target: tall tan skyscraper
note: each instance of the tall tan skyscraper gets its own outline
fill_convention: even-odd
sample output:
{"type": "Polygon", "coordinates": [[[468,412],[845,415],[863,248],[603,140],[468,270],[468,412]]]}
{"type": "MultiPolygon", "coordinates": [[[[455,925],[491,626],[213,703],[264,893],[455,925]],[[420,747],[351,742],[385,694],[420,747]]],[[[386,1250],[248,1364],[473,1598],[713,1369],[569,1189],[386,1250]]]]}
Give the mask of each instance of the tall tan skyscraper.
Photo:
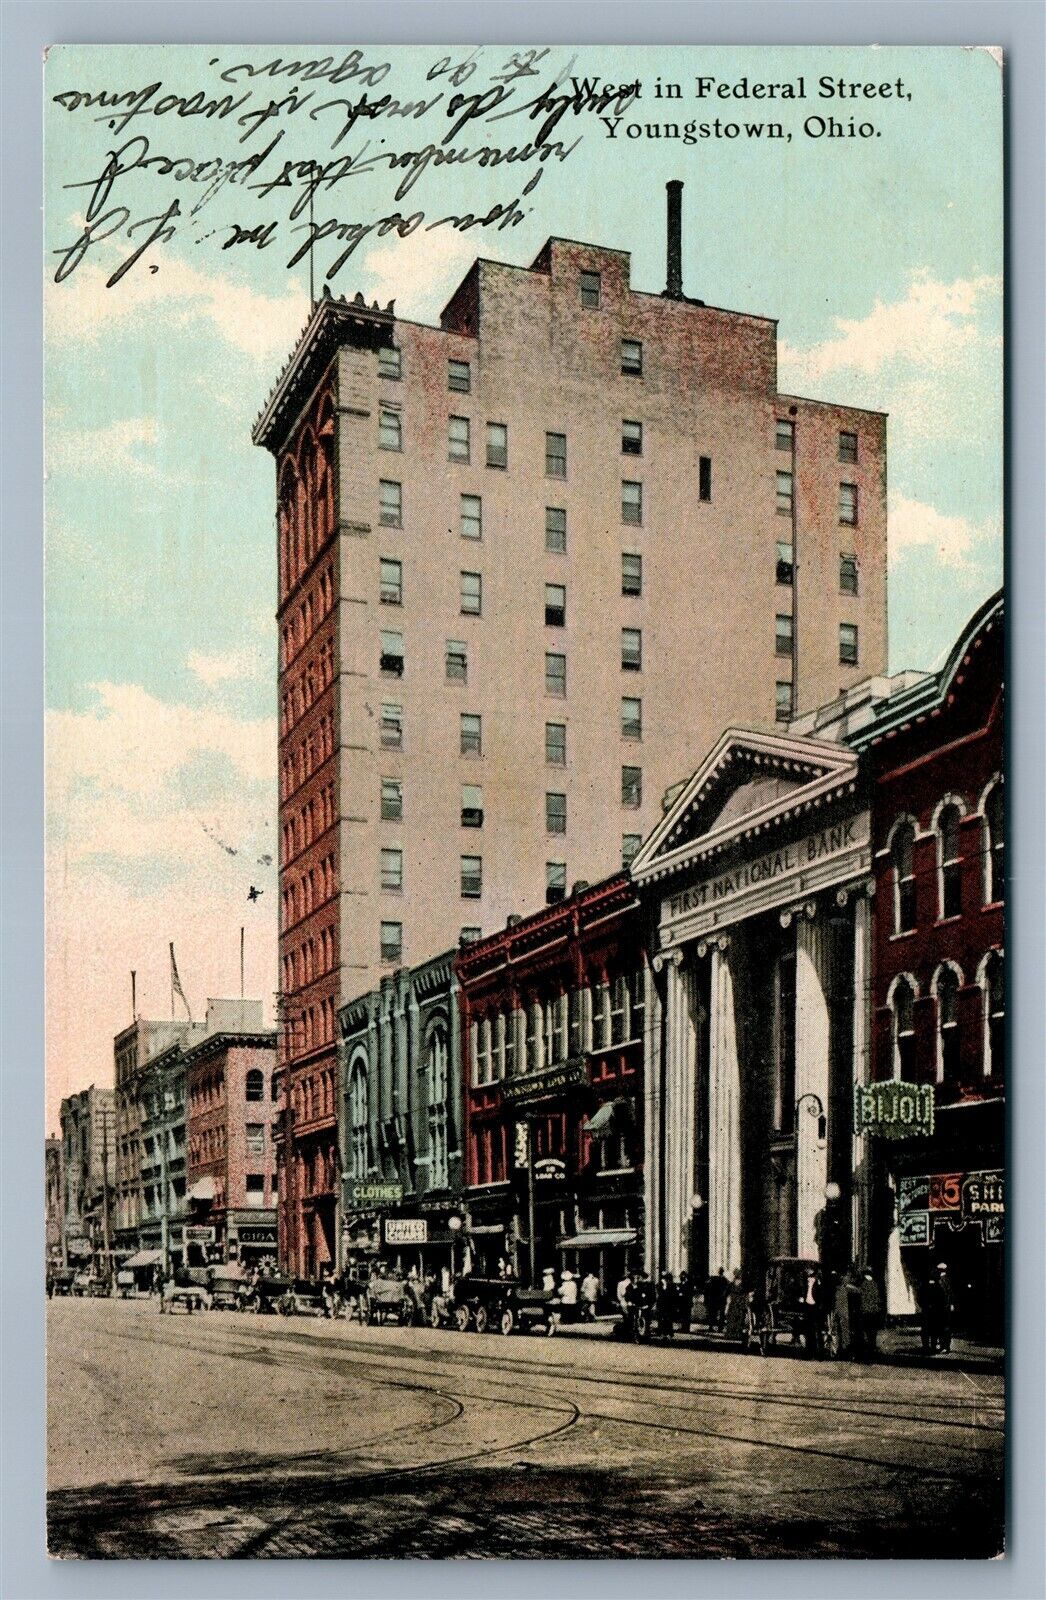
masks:
{"type": "Polygon", "coordinates": [[[287,1099],[281,1194],[282,1250],[301,1272],[336,1256],[336,1010],[395,966],[415,963],[627,862],[659,816],[664,789],[689,773],[726,724],[769,728],[886,666],[886,456],[884,415],[778,393],[775,321],[709,306],[682,294],[677,191],[670,186],[668,289],[658,294],[632,288],[628,253],[553,237],[528,268],[477,259],[433,328],[356,300],[321,298],[256,424],[253,437],[276,457],[279,539],[282,1058],[287,1099]]]}

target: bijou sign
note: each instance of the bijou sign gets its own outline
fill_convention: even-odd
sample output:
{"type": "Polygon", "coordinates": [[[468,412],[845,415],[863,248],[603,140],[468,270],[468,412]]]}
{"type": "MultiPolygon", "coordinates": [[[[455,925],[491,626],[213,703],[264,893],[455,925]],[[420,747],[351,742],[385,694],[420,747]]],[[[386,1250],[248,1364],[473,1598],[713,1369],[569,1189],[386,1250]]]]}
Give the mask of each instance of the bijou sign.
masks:
{"type": "Polygon", "coordinates": [[[930,1136],[934,1129],[934,1086],[930,1084],[913,1084],[898,1080],[886,1080],[854,1086],[854,1132],[859,1135],[864,1134],[891,1139],[900,1139],[915,1135],[930,1136]]]}

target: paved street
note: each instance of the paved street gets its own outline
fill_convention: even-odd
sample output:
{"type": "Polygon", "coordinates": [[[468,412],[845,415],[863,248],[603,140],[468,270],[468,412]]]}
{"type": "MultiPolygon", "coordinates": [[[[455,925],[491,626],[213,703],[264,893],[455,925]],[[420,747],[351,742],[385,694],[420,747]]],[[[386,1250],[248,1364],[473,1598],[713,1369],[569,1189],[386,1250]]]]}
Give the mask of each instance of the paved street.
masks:
{"type": "Polygon", "coordinates": [[[1003,1382],[999,1376],[951,1367],[864,1367],[715,1350],[643,1347],[562,1332],[558,1337],[471,1335],[218,1312],[160,1317],[156,1303],[57,1299],[48,1303],[50,1540],[52,1554],[89,1557],[501,1556],[505,1557],[990,1556],[1002,1543],[1003,1382]]]}

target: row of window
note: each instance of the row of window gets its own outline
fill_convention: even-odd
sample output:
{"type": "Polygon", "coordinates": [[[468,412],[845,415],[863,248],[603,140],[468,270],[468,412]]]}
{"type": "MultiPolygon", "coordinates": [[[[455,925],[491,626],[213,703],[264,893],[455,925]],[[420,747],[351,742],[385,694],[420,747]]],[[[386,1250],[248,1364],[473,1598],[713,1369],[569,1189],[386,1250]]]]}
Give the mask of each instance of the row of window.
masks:
{"type": "MultiPolygon", "coordinates": [[[[388,678],[403,678],[405,671],[405,651],[403,633],[397,630],[380,630],[379,670],[382,676],[388,678]]],[[[567,657],[561,652],[545,652],[545,692],[559,698],[565,697],[567,692],[567,657]]],[[[621,628],[621,670],[642,671],[642,630],[637,628],[621,628]]],[[[445,647],[445,674],[447,681],[468,682],[466,641],[448,640],[445,647]]],[[[481,589],[469,591],[468,604],[481,605],[481,589]]],[[[466,595],[463,587],[462,610],[464,614],[480,614],[478,610],[466,613],[466,595]]],[[[474,577],[478,580],[478,575],[462,574],[463,579],[474,577]]],[[[388,744],[384,736],[381,743],[388,744]]]]}
{"type": "Polygon", "coordinates": [[[282,927],[288,928],[334,897],[335,889],[334,854],[330,853],[317,864],[303,872],[295,879],[286,874],[281,896],[282,927]]]}
{"type": "Polygon", "coordinates": [[[332,683],[334,678],[334,640],[328,637],[320,645],[315,661],[310,661],[295,677],[295,681],[287,685],[281,697],[280,737],[291,730],[332,683]]]}
{"type": "Polygon", "coordinates": [[[296,460],[286,456],[281,467],[278,488],[279,570],[281,596],[286,595],[307,569],[334,532],[335,520],[335,495],[332,465],[333,418],[331,400],[329,393],[323,397],[315,425],[306,426],[301,437],[296,460]]]}
{"type": "MultiPolygon", "coordinates": [[[[858,525],[858,486],[851,482],[840,482],[838,486],[837,511],[838,520],[841,525],[854,527],[858,525]]],[[[795,507],[794,473],[788,470],[778,470],[776,474],[776,508],[779,515],[792,517],[795,507]]]]}
{"type": "MultiPolygon", "coordinates": [[[[936,1078],[939,1083],[955,1085],[961,1081],[966,1047],[958,998],[964,982],[961,969],[953,962],[943,962],[933,977],[931,993],[936,1002],[936,1078]]],[[[980,988],[980,1030],[977,1045],[982,1074],[998,1078],[1005,1075],[1005,978],[1003,953],[992,949],[981,963],[974,987],[980,988]]],[[[918,983],[910,973],[900,974],[891,985],[888,1001],[891,1014],[892,1076],[911,1082],[916,1072],[915,1002],[918,997],[918,983]]]]}
{"type": "MultiPolygon", "coordinates": [[[[932,875],[936,880],[936,895],[932,907],[938,921],[961,915],[963,908],[963,857],[960,825],[967,814],[966,803],[960,796],[947,796],[936,808],[931,830],[935,841],[935,865],[932,875]]],[[[913,818],[900,818],[891,829],[888,846],[892,865],[894,921],[894,935],[909,933],[916,928],[919,908],[931,909],[931,902],[918,892],[915,859],[916,826],[913,818]]],[[[1005,897],[1005,816],[1003,779],[997,774],[985,790],[979,810],[982,821],[981,836],[977,844],[981,859],[981,891],[984,904],[1000,903],[1005,897]]]]}
{"type": "Polygon", "coordinates": [[[317,719],[311,731],[300,739],[295,747],[282,757],[280,773],[280,800],[286,799],[299,788],[334,754],[334,721],[333,712],[326,712],[317,719]]]}
{"type": "MultiPolygon", "coordinates": [[[[859,632],[857,624],[841,623],[838,630],[838,660],[841,665],[856,666],[859,660],[859,632]]],[[[794,620],[792,614],[777,614],[775,618],[775,653],[780,656],[792,657],[794,646],[794,620]]]]}
{"type": "MultiPolygon", "coordinates": [[[[287,1031],[295,1053],[334,1042],[336,1036],[334,999],[324,998],[304,1008],[294,1016],[288,1018],[287,1031]]],[[[284,993],[293,993],[299,986],[295,981],[295,969],[285,956],[282,966],[283,986],[284,993]]]]}
{"type": "Polygon", "coordinates": [[[337,960],[335,931],[333,927],[321,929],[316,935],[305,940],[292,951],[285,952],[281,959],[284,979],[286,988],[293,991],[308,986],[316,979],[334,970],[337,960]]]}
{"type": "Polygon", "coordinates": [[[584,1053],[607,1050],[643,1038],[645,1009],[644,975],[641,969],[593,984],[592,989],[568,991],[545,999],[528,1001],[519,1011],[500,1010],[472,1021],[470,1037],[473,1084],[479,1086],[513,1076],[516,1072],[533,1073],[584,1053]]]}
{"type": "MultiPolygon", "coordinates": [[[[795,565],[794,560],[794,548],[791,542],[778,540],[776,544],[775,580],[778,585],[790,587],[794,584],[795,565]]],[[[857,557],[853,553],[841,552],[839,562],[839,593],[857,597],[859,572],[857,557]]]]}
{"type": "Polygon", "coordinates": [[[310,1122],[335,1115],[336,1073],[329,1067],[297,1079],[291,1090],[291,1105],[296,1123],[310,1122]]]}
{"type": "Polygon", "coordinates": [[[333,781],[326,785],[286,819],[281,828],[282,862],[286,865],[333,826],[336,816],[333,781]]]}
{"type": "Polygon", "coordinates": [[[300,599],[292,614],[287,617],[281,629],[281,668],[289,665],[313,635],[314,631],[331,612],[334,606],[334,583],[332,563],[327,561],[307,594],[300,599]]]}
{"type": "MultiPolygon", "coordinates": [[[[858,435],[851,431],[838,431],[837,460],[842,464],[856,464],[858,460],[858,435]]],[[[795,423],[786,419],[778,419],[776,423],[775,444],[777,449],[792,454],[795,448],[795,423]]]]}
{"type": "MultiPolygon", "coordinates": [[[[382,527],[402,528],[404,524],[403,496],[402,483],[382,478],[379,482],[379,522],[382,527]]],[[[621,480],[620,515],[623,524],[642,527],[644,520],[644,487],[641,481],[621,480]]],[[[482,497],[475,495],[461,495],[460,500],[461,531],[465,537],[480,538],[482,526],[482,497]],[[466,521],[470,526],[466,533],[466,521]]],[[[711,499],[711,465],[709,459],[701,457],[700,483],[708,492],[699,491],[699,499],[706,500],[711,499]]],[[[548,519],[546,519],[546,540],[548,537],[548,519]]],[[[565,511],[563,517],[565,540],[565,511]]],[[[557,473],[550,476],[565,476],[557,473]]]]}
{"type": "MultiPolygon", "coordinates": [[[[620,365],[622,374],[629,376],[643,376],[643,346],[640,340],[623,338],[620,343],[620,365]]],[[[393,381],[402,380],[404,371],[401,347],[388,346],[378,351],[378,375],[383,379],[393,381]]],[[[470,393],[472,388],[471,381],[471,363],[458,359],[450,359],[447,367],[448,391],[458,393],[470,393]]]]}

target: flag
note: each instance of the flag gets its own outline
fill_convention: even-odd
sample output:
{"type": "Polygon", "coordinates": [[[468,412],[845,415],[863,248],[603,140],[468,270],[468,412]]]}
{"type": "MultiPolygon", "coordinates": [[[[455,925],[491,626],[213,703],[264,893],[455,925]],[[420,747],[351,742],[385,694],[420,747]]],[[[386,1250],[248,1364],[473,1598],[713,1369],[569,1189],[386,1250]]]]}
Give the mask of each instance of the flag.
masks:
{"type": "Polygon", "coordinates": [[[173,1016],[175,994],[180,998],[190,1020],[192,1019],[191,1010],[183,989],[177,969],[173,941],[169,945],[171,969],[172,1015],[173,1016]]]}

